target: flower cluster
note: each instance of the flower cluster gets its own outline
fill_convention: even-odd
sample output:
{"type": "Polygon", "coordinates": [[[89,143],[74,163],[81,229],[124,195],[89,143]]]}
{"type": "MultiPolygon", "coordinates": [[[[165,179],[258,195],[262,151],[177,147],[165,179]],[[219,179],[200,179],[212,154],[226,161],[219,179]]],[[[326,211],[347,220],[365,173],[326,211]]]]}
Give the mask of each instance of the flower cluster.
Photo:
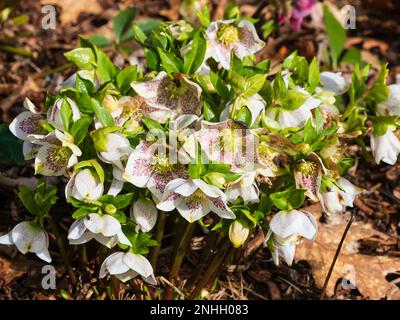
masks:
{"type": "MultiPolygon", "coordinates": [[[[387,68],[383,67],[373,84],[366,86],[373,69],[356,67],[352,76],[326,71],[320,72],[317,60],[309,62],[295,52],[284,61],[279,72],[273,71],[268,60],[257,61],[255,55],[264,45],[251,20],[238,17],[212,22],[204,11],[199,17],[201,27],[180,28],[187,22],[161,24],[156,31],[145,33],[137,25],[133,30],[136,41],[143,46],[146,58],[145,68],[134,65],[122,69],[115,66],[104,52],[82,37],[81,47],[66,53],[66,57],[79,69],[56,95],[48,95],[44,110],[37,108],[26,98],[24,105],[26,110],[17,116],[10,125],[11,132],[24,142],[23,149],[26,160],[34,159],[35,173],[47,176],[66,176],[69,180],[65,187],[65,199],[75,210],[71,214],[74,220],[68,232],[69,243],[77,246],[94,240],[110,249],[120,247],[105,259],[100,271],[101,278],[111,273],[124,282],[139,275],[150,284],[156,284],[153,268],[145,256],[151,247],[161,245],[151,238],[161,215],[168,215],[171,224],[175,224],[178,216],[190,223],[198,223],[206,233],[212,230],[231,240],[234,247],[242,246],[255,228],[264,230],[265,245],[269,247],[277,265],[281,255],[288,264],[293,262],[296,244],[303,238],[313,240],[317,232],[317,224],[314,217],[304,209],[309,203],[319,203],[326,214],[337,214],[352,206],[355,198],[362,190],[343,177],[355,160],[346,146],[359,143],[367,153],[364,141],[370,136],[370,149],[376,162],[395,163],[400,150],[400,142],[396,135],[400,113],[400,85],[386,86],[387,68]]],[[[32,221],[22,222],[0,238],[1,244],[15,244],[21,253],[32,252],[45,261],[50,261],[48,237],[42,222],[50,210],[44,210],[32,221]]]]}

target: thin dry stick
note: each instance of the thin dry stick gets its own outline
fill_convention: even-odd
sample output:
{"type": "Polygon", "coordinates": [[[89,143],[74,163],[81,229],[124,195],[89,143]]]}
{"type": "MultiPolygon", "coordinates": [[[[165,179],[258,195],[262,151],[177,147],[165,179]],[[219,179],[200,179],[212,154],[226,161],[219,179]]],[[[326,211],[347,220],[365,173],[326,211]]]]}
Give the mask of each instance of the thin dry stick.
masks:
{"type": "Polygon", "coordinates": [[[329,270],[326,278],[324,284],[320,297],[320,300],[323,300],[325,297],[326,290],[332,273],[337,260],[343,244],[346,236],[350,228],[354,218],[354,211],[352,211],[350,220],[349,221],[345,229],[337,249],[333,260],[329,270]]]}

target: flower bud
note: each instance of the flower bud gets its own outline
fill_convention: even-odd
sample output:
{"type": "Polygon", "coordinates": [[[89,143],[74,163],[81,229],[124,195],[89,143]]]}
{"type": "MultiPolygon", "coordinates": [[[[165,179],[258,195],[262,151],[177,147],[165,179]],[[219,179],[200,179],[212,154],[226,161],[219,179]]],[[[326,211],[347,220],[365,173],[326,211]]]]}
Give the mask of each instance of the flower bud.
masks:
{"type": "Polygon", "coordinates": [[[229,236],[230,240],[235,248],[239,247],[245,242],[248,237],[250,232],[250,228],[248,227],[247,223],[241,220],[236,220],[230,225],[229,230],[229,236]]]}
{"type": "Polygon", "coordinates": [[[112,204],[107,204],[104,209],[106,213],[112,215],[116,213],[117,212],[117,208],[112,204]]]}
{"type": "Polygon", "coordinates": [[[203,178],[206,182],[219,188],[224,188],[225,182],[224,174],[217,172],[213,172],[205,175],[203,178]]]}

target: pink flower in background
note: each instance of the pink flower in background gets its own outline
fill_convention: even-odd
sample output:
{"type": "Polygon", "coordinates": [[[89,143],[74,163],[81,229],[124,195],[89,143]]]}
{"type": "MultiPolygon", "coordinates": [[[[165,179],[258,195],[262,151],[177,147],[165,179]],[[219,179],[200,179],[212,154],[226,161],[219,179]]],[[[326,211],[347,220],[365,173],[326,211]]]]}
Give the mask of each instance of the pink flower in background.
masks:
{"type": "Polygon", "coordinates": [[[317,2],[316,0],[295,0],[293,3],[292,13],[291,15],[290,22],[294,29],[299,30],[301,29],[301,25],[304,18],[308,16],[311,12],[314,6],[317,2]]]}

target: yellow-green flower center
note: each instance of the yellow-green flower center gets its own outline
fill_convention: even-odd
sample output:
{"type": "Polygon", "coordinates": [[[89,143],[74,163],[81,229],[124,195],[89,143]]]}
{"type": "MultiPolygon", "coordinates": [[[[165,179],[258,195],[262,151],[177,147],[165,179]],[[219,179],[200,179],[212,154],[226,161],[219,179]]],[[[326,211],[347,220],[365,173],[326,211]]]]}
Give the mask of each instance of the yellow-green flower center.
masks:
{"type": "Polygon", "coordinates": [[[231,24],[221,24],[219,27],[217,34],[218,39],[224,46],[229,45],[234,43],[238,41],[239,39],[239,29],[235,26],[231,24]]]}
{"type": "Polygon", "coordinates": [[[173,164],[172,164],[167,156],[163,155],[157,155],[153,157],[153,162],[152,166],[153,170],[159,173],[164,173],[171,172],[173,168],[173,164]]]}
{"type": "Polygon", "coordinates": [[[309,176],[314,175],[317,169],[317,167],[315,163],[314,162],[302,160],[300,164],[298,166],[298,170],[304,175],[309,176]]]}
{"type": "Polygon", "coordinates": [[[205,194],[199,189],[197,189],[194,193],[190,195],[187,199],[189,203],[199,203],[206,198],[205,194]]]}

